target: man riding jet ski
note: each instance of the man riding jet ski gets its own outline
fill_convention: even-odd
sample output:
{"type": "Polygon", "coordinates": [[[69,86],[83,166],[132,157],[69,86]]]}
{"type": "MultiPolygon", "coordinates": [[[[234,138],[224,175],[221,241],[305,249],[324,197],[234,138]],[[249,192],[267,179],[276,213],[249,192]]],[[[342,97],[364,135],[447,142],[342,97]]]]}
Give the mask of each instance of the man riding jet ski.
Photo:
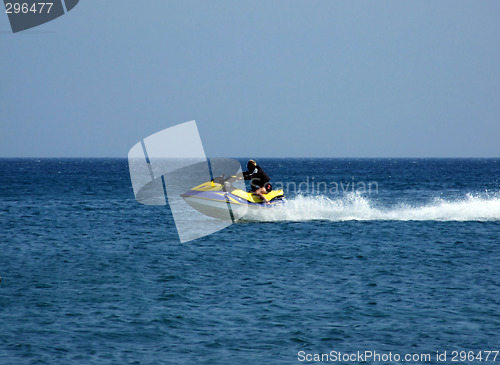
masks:
{"type": "Polygon", "coordinates": [[[192,188],[181,196],[191,207],[208,216],[220,219],[239,219],[249,213],[258,214],[261,209],[269,209],[284,203],[284,195],[283,190],[272,190],[268,175],[251,159],[247,166],[250,170],[227,178],[222,176],[192,188]],[[240,179],[251,180],[251,192],[246,192],[231,185],[240,179]]]}
{"type": "Polygon", "coordinates": [[[244,180],[250,180],[251,188],[252,192],[261,198],[266,204],[271,204],[266,197],[265,194],[269,193],[272,189],[271,185],[269,183],[270,179],[268,175],[264,171],[255,161],[251,159],[247,164],[247,171],[242,173],[244,180]]]}

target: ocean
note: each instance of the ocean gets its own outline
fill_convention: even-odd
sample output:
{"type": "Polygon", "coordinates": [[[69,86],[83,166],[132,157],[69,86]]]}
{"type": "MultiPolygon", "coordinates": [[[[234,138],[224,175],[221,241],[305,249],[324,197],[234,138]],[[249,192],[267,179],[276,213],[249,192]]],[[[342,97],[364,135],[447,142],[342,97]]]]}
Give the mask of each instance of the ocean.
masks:
{"type": "Polygon", "coordinates": [[[268,211],[255,221],[242,220],[210,235],[181,244],[168,206],[144,206],[135,201],[126,159],[0,159],[0,364],[237,364],[372,363],[459,364],[500,362],[500,163],[500,159],[257,159],[276,187],[284,189],[288,200],[282,208],[268,211]]]}

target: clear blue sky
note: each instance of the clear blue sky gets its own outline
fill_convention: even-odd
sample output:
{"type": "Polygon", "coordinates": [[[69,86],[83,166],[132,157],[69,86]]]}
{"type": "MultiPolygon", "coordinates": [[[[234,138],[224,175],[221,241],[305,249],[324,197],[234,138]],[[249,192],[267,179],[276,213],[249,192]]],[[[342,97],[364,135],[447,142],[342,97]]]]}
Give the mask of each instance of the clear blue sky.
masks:
{"type": "Polygon", "coordinates": [[[12,34],[6,14],[0,14],[0,157],[126,157],[129,149],[142,138],[176,124],[196,119],[207,156],[302,157],[500,157],[500,1],[291,1],[180,1],[83,0],[69,13],[51,22],[28,31],[12,34]]]}

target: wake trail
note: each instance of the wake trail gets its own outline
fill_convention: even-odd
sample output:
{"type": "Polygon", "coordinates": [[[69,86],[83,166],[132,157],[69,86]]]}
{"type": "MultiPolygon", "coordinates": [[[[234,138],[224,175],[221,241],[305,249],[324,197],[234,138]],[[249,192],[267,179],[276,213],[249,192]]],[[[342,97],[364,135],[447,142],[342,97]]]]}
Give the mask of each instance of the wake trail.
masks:
{"type": "Polygon", "coordinates": [[[353,220],[366,221],[383,220],[402,221],[500,221],[500,197],[491,198],[475,197],[469,194],[464,199],[451,201],[436,199],[429,203],[419,206],[403,203],[390,207],[376,207],[374,202],[367,198],[354,193],[338,198],[331,198],[324,196],[297,196],[286,201],[284,205],[253,215],[245,216],[245,220],[266,221],[307,221],[312,220],[345,221],[353,220]]]}

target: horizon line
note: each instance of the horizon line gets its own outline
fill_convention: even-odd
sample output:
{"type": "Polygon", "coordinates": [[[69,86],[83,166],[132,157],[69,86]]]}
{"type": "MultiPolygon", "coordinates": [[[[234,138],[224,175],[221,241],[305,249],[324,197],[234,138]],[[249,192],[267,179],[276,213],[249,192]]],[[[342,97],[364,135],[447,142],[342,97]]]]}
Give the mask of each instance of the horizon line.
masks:
{"type": "MultiPolygon", "coordinates": [[[[232,157],[224,156],[207,156],[207,158],[222,158],[243,159],[247,159],[251,158],[256,159],[500,159],[500,157],[490,156],[481,156],[475,157],[471,156],[465,157],[438,157],[434,156],[426,157],[376,157],[355,157],[351,156],[341,157],[318,157],[306,156],[284,157],[278,157],[270,156],[266,157],[248,156],[232,157]]],[[[0,159],[125,159],[125,160],[129,158],[126,156],[118,157],[104,156],[12,156],[8,157],[4,156],[0,156],[0,159]]]]}

